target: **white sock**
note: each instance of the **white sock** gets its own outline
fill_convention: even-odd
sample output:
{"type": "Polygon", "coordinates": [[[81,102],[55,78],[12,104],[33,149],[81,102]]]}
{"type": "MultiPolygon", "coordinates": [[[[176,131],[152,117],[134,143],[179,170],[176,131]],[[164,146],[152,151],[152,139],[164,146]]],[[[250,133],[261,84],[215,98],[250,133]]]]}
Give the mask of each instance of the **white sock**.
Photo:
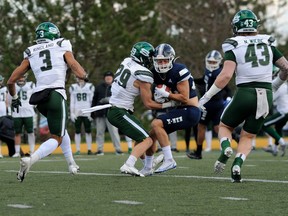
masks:
{"type": "Polygon", "coordinates": [[[152,167],[154,156],[146,156],[145,161],[145,168],[149,169],[153,168],[152,167]]]}
{"type": "Polygon", "coordinates": [[[213,135],[212,130],[208,130],[210,131],[206,131],[205,134],[206,145],[206,149],[211,149],[212,137],[213,135]]]}
{"type": "Polygon", "coordinates": [[[69,166],[71,164],[76,164],[76,162],[74,160],[71,147],[71,140],[69,135],[67,131],[66,129],[65,134],[62,139],[62,142],[60,146],[62,150],[64,156],[69,166]]]}
{"type": "Polygon", "coordinates": [[[80,133],[78,134],[75,133],[75,137],[76,151],[80,151],[80,146],[81,138],[81,134],[80,133]]]}
{"type": "Polygon", "coordinates": [[[278,142],[279,142],[280,145],[285,145],[286,144],[284,139],[282,138],[280,138],[278,142]]]}
{"type": "Polygon", "coordinates": [[[130,155],[126,162],[127,165],[130,166],[134,166],[137,160],[137,158],[135,156],[131,155],[130,155]]]}
{"type": "Polygon", "coordinates": [[[35,148],[35,134],[33,133],[29,133],[28,136],[28,141],[30,150],[30,154],[34,152],[35,148]]]}
{"type": "Polygon", "coordinates": [[[33,164],[37,161],[49,155],[58,147],[58,143],[56,139],[51,138],[49,139],[40,145],[38,149],[31,155],[31,164],[33,164]]]}
{"type": "Polygon", "coordinates": [[[20,153],[20,144],[15,144],[15,153],[20,153]]]}
{"type": "Polygon", "coordinates": [[[173,159],[171,148],[170,146],[164,146],[166,147],[162,147],[162,151],[164,155],[164,160],[168,160],[173,159]]]}
{"type": "Polygon", "coordinates": [[[126,136],[125,135],[125,139],[127,143],[128,147],[128,148],[132,148],[132,139],[130,137],[126,136]]]}
{"type": "Polygon", "coordinates": [[[235,157],[235,158],[240,157],[243,161],[244,162],[246,158],[246,155],[242,153],[237,153],[235,157]]]}
{"type": "Polygon", "coordinates": [[[89,150],[91,150],[92,138],[92,137],[91,133],[87,133],[85,134],[86,138],[87,148],[89,150]]]}

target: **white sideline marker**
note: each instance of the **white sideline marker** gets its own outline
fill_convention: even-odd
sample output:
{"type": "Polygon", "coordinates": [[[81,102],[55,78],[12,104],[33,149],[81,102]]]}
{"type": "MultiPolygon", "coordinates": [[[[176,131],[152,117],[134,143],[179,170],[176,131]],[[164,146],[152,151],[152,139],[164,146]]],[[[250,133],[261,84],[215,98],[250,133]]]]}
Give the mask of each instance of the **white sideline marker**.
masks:
{"type": "Polygon", "coordinates": [[[126,200],[114,200],[113,202],[122,204],[135,205],[140,205],[144,203],[142,202],[132,201],[126,200]]]}
{"type": "Polygon", "coordinates": [[[10,207],[23,209],[27,209],[32,208],[32,206],[20,204],[9,204],[6,206],[10,207]]]}
{"type": "Polygon", "coordinates": [[[245,198],[233,197],[219,197],[222,199],[229,200],[242,201],[246,201],[249,199],[245,198]]]}

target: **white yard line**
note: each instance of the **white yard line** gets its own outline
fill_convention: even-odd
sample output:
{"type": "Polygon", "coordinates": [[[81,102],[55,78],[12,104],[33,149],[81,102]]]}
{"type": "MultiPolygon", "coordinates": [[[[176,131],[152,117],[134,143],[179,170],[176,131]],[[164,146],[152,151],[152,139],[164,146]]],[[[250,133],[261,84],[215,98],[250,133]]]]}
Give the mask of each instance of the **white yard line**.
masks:
{"type": "MultiPolygon", "coordinates": [[[[154,174],[154,175],[150,177],[145,177],[148,178],[158,177],[167,178],[182,178],[201,179],[206,179],[223,180],[227,181],[228,179],[230,182],[231,178],[224,177],[204,176],[183,175],[172,175],[158,174],[154,174]]],[[[243,182],[254,182],[273,183],[277,183],[288,184],[288,181],[277,180],[261,179],[243,179],[243,182]]],[[[131,177],[131,176],[123,174],[101,173],[90,173],[80,172],[76,174],[78,175],[95,176],[124,176],[131,177]]],[[[29,173],[37,173],[58,174],[69,174],[68,172],[60,171],[29,171],[29,173]]],[[[17,172],[17,170],[3,170],[6,172],[17,172]]]]}

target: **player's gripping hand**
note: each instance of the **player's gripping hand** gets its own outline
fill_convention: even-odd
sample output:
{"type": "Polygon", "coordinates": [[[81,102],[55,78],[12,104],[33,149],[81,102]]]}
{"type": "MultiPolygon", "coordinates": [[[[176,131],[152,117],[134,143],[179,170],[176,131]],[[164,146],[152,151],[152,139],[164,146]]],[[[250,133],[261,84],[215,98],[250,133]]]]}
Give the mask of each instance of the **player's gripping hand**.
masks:
{"type": "Polygon", "coordinates": [[[207,109],[203,106],[212,98],[208,97],[205,93],[200,99],[198,105],[198,106],[201,110],[205,110],[207,109]]]}
{"type": "Polygon", "coordinates": [[[167,86],[163,84],[164,85],[158,85],[155,89],[155,94],[159,95],[157,96],[160,97],[168,98],[170,94],[169,90],[170,92],[170,90],[167,86]]]}
{"type": "Polygon", "coordinates": [[[19,112],[19,106],[22,106],[21,102],[17,94],[14,96],[13,95],[11,106],[12,111],[15,112],[15,110],[18,114],[19,112]]]}

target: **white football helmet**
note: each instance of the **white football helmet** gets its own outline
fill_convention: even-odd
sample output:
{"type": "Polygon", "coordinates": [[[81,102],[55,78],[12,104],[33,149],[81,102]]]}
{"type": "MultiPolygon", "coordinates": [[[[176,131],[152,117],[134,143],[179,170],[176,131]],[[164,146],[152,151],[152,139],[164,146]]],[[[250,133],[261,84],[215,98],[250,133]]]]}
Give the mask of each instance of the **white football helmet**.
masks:
{"type": "Polygon", "coordinates": [[[173,61],[175,57],[175,52],[172,46],[164,43],[159,45],[155,48],[155,51],[153,57],[153,62],[155,70],[159,73],[167,73],[173,66],[173,61]]]}
{"type": "Polygon", "coordinates": [[[205,65],[208,70],[212,72],[212,71],[216,70],[220,67],[222,60],[223,59],[221,54],[220,52],[216,50],[213,50],[209,52],[206,56],[205,61],[205,65]]]}

